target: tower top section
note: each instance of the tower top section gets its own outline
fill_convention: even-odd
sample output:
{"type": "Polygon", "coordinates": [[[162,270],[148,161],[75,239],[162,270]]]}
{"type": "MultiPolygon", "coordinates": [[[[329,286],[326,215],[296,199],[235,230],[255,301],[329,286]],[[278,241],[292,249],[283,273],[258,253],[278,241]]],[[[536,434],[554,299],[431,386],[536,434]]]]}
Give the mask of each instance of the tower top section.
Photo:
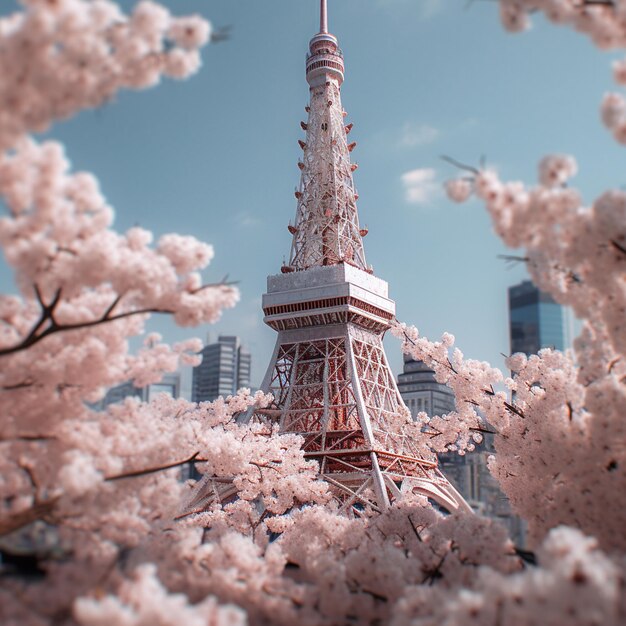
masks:
{"type": "Polygon", "coordinates": [[[328,29],[327,6],[327,0],[320,0],[321,4],[320,11],[320,34],[324,34],[328,33],[328,29]]]}
{"type": "Polygon", "coordinates": [[[306,71],[307,80],[312,87],[322,84],[330,77],[335,78],[341,85],[344,79],[344,67],[343,54],[339,47],[337,38],[328,32],[328,23],[327,0],[320,0],[320,31],[310,40],[306,71]]]}
{"type": "Polygon", "coordinates": [[[351,265],[369,273],[371,269],[366,264],[362,239],[368,232],[359,226],[356,202],[358,195],[354,186],[353,173],[358,167],[351,162],[350,154],[357,142],[347,143],[352,124],[345,124],[340,92],[344,77],[343,56],[336,37],[328,32],[327,0],[320,0],[320,31],[311,39],[307,56],[306,77],[310,87],[310,104],[306,108],[309,120],[300,124],[306,132],[306,141],[298,141],[304,153],[298,165],[302,173],[299,187],[295,193],[298,203],[295,225],[289,224],[288,228],[293,236],[290,262],[280,270],[284,273],[307,270],[314,267],[344,264],[351,265]]]}

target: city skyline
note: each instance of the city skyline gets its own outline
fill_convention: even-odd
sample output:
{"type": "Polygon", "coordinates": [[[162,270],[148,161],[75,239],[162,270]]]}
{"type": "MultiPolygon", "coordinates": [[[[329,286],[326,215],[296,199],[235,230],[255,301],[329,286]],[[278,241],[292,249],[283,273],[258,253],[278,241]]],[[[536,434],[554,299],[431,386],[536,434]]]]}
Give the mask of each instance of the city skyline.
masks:
{"type": "MultiPolygon", "coordinates": [[[[576,152],[581,165],[577,183],[591,197],[609,181],[612,172],[599,163],[617,161],[619,151],[597,121],[598,95],[611,84],[605,53],[588,53],[588,44],[574,34],[537,25],[530,32],[515,37],[502,32],[495,6],[474,4],[466,11],[452,2],[415,3],[404,0],[361,2],[337,0],[330,5],[333,29],[340,38],[350,64],[350,81],[342,95],[358,146],[353,154],[361,169],[356,173],[361,220],[369,227],[368,259],[379,276],[390,281],[400,320],[415,324],[431,339],[450,330],[466,355],[503,367],[501,354],[508,351],[506,287],[526,277],[522,266],[509,270],[497,256],[507,252],[492,232],[485,210],[476,202],[454,206],[440,192],[440,183],[457,172],[438,158],[445,153],[477,165],[482,153],[508,177],[534,182],[537,162],[545,152],[576,152]],[[563,57],[545,58],[542,53],[558,41],[563,57]],[[538,93],[546,94],[545,105],[531,112],[530,106],[538,93]],[[571,120],[563,112],[581,119],[576,136],[571,135],[571,120]],[[458,39],[441,44],[441,35],[454,28],[458,39]],[[372,92],[372,77],[380,77],[381,88],[372,92]],[[588,79],[583,87],[577,77],[583,69],[588,79]],[[553,74],[559,72],[559,91],[554,90],[553,74]],[[522,128],[534,128],[532,142],[522,128]],[[511,119],[524,120],[524,125],[510,125],[511,119]],[[370,32],[380,34],[373,45],[370,32]]],[[[209,6],[197,0],[181,0],[170,8],[179,13],[198,11],[212,20],[217,28],[232,24],[232,39],[203,51],[203,71],[184,85],[168,81],[148,94],[122,93],[115,102],[56,126],[50,136],[63,140],[75,169],[95,172],[116,213],[116,226],[120,231],[137,224],[154,231],[192,233],[214,245],[217,254],[205,277],[212,282],[226,275],[239,282],[243,299],[210,332],[240,335],[252,351],[255,364],[251,383],[258,385],[275,338],[263,325],[260,303],[266,276],[278,272],[291,243],[286,227],[295,210],[294,189],[298,180],[299,122],[303,119],[308,90],[302,76],[306,43],[318,3],[277,1],[268,6],[217,0],[209,6]],[[280,67],[258,72],[259,58],[280,59],[280,67]]],[[[166,320],[154,319],[150,326],[171,341],[205,335],[207,328],[181,329],[166,320]]],[[[394,339],[385,341],[394,372],[401,371],[401,353],[394,339]]],[[[10,286],[10,274],[3,265],[1,279],[10,286]]]]}

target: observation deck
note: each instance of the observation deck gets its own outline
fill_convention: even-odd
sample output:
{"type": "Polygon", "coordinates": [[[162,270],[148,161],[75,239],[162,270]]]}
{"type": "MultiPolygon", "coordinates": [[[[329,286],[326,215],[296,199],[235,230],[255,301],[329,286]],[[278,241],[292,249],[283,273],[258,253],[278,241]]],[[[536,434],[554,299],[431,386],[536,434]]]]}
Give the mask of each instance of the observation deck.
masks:
{"type": "Polygon", "coordinates": [[[264,322],[275,330],[280,331],[317,326],[352,323],[376,333],[383,333],[388,329],[395,314],[395,301],[388,299],[388,285],[385,281],[349,264],[342,263],[331,266],[310,268],[305,271],[269,276],[267,280],[267,293],[263,295],[262,306],[265,314],[264,322]]]}
{"type": "Polygon", "coordinates": [[[309,46],[310,50],[306,59],[306,77],[307,81],[311,87],[320,85],[325,83],[328,76],[336,79],[340,86],[344,80],[344,63],[343,54],[341,50],[338,46],[337,38],[333,35],[328,33],[318,33],[311,41],[309,46]]]}

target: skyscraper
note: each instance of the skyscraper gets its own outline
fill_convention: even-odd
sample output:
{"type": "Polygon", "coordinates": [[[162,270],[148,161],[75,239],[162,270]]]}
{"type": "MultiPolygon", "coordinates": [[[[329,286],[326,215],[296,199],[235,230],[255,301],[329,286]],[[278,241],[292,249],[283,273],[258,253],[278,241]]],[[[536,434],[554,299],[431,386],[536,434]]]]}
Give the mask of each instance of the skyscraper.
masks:
{"type": "Polygon", "coordinates": [[[192,392],[192,402],[214,401],[217,397],[232,395],[239,389],[243,387],[250,387],[251,363],[251,355],[241,344],[239,337],[235,336],[219,336],[218,341],[204,347],[201,352],[202,358],[202,363],[193,369],[192,392]]]}
{"type": "Polygon", "coordinates": [[[424,412],[429,415],[441,415],[455,410],[455,401],[453,392],[449,387],[436,381],[433,370],[429,369],[423,362],[414,360],[409,355],[404,355],[404,370],[398,377],[398,390],[414,418],[419,412],[424,412]]]}
{"type": "Polygon", "coordinates": [[[550,295],[540,291],[531,281],[527,280],[508,289],[510,341],[511,354],[521,352],[528,355],[537,353],[541,348],[551,348],[563,350],[568,346],[567,312],[550,295]]]}
{"type": "MultiPolygon", "coordinates": [[[[488,456],[494,452],[490,435],[486,435],[487,439],[478,450],[462,456],[454,452],[439,455],[439,461],[443,471],[475,511],[498,520],[508,528],[510,535],[521,548],[524,544],[524,530],[521,519],[512,514],[509,502],[488,470],[487,463],[488,456]]],[[[405,355],[403,372],[398,376],[398,388],[414,419],[422,411],[429,416],[443,415],[455,410],[455,399],[453,391],[446,385],[436,381],[435,373],[422,362],[405,355]]]]}
{"type": "MultiPolygon", "coordinates": [[[[421,361],[417,361],[404,354],[404,366],[403,371],[398,377],[398,389],[413,418],[417,417],[418,413],[423,412],[429,416],[443,415],[455,410],[455,399],[454,394],[448,386],[436,381],[434,371],[429,368],[421,361]]],[[[454,453],[439,455],[439,461],[446,474],[473,508],[479,508],[478,502],[480,498],[479,477],[479,469],[476,459],[454,453]]]]}

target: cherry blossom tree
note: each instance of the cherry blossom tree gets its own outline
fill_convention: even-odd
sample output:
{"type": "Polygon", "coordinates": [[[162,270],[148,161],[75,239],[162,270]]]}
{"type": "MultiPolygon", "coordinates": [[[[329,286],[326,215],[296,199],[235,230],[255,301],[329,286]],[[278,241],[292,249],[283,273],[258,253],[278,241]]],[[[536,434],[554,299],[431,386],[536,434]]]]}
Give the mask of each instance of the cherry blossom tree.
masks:
{"type": "MultiPolygon", "coordinates": [[[[163,77],[186,78],[200,67],[199,49],[212,39],[211,25],[198,17],[173,17],[165,7],[143,0],[127,16],[113,0],[22,0],[22,10],[0,20],[0,192],[8,212],[0,220],[0,244],[15,275],[18,294],[0,296],[0,619],[3,624],[103,626],[290,624],[496,625],[501,624],[620,624],[626,619],[626,452],[623,414],[626,398],[626,193],[609,190],[588,208],[568,181],[577,173],[574,158],[556,155],[541,160],[538,187],[503,181],[492,171],[468,166],[446,189],[454,202],[476,195],[487,206],[497,233],[509,247],[520,248],[534,282],[583,319],[583,329],[571,354],[545,350],[534,356],[512,355],[507,362],[511,375],[464,357],[448,333],[434,343],[400,322],[393,329],[407,353],[425,362],[456,393],[456,412],[419,419],[411,432],[429,452],[467,453],[480,446],[485,430],[493,433],[495,452],[489,465],[516,512],[527,520],[536,562],[516,549],[498,522],[475,515],[442,515],[425,498],[409,495],[379,515],[365,509],[360,519],[340,515],[314,461],[305,460],[298,435],[279,435],[274,424],[258,421],[240,424],[237,415],[267,406],[271,398],[244,390],[235,396],[200,405],[160,396],[148,404],[132,398],[99,412],[90,408],[110,386],[131,379],[138,387],[155,382],[182,363],[197,363],[198,341],[169,346],[152,333],[136,353],[129,351],[129,338],[143,335],[149,315],[169,315],[185,327],[213,322],[238,300],[234,286],[203,281],[202,273],[214,255],[211,247],[188,236],[166,235],[154,244],[150,232],[135,227],[122,235],[112,229],[113,214],[92,175],[72,170],[61,145],[33,138],[56,121],[112,100],[119,90],[152,87],[163,77]],[[181,482],[181,469],[193,465],[203,476],[199,482],[181,482]]],[[[500,0],[502,21],[509,30],[522,30],[533,11],[585,33],[600,47],[625,47],[624,2],[575,3],[571,0],[500,0]]],[[[609,94],[602,103],[602,118],[619,142],[626,138],[626,105],[621,95],[609,94]]],[[[624,62],[615,64],[615,81],[624,85],[624,62]]]]}

